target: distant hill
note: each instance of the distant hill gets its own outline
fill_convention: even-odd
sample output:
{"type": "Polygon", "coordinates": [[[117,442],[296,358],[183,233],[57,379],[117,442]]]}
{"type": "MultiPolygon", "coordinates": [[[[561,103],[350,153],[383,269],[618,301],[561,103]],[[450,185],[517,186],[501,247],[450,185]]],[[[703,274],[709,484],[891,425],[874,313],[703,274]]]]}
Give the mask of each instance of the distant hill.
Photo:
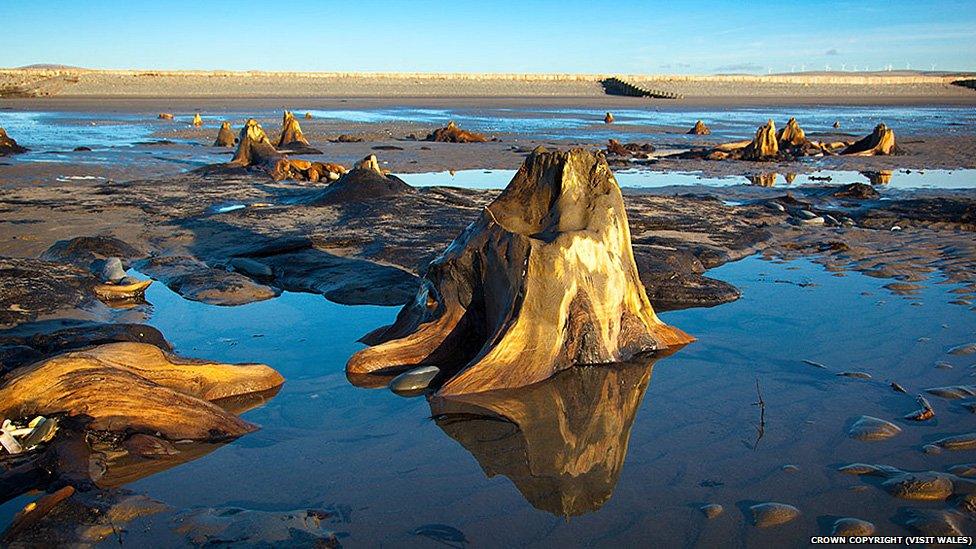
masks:
{"type": "Polygon", "coordinates": [[[73,66],[61,64],[50,64],[40,63],[38,64],[34,64],[17,67],[19,69],[33,69],[56,70],[87,70],[82,67],[73,66]]]}

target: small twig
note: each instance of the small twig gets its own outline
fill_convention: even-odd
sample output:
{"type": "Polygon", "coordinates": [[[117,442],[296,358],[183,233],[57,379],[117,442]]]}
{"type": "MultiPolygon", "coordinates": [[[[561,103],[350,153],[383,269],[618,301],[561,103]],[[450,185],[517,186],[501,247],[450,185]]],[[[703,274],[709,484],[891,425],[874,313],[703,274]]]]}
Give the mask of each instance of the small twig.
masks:
{"type": "Polygon", "coordinates": [[[756,380],[756,385],[758,401],[752,404],[760,407],[760,421],[758,426],[756,427],[757,431],[757,437],[752,449],[757,448],[759,441],[763,438],[765,429],[765,403],[762,394],[758,377],[756,380]]]}

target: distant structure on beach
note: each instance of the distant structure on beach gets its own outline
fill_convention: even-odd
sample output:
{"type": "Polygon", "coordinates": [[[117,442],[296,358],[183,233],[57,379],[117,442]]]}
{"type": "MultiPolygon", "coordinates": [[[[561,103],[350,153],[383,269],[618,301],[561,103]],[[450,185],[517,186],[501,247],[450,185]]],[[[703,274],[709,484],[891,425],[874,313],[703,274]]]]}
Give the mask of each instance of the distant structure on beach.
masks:
{"type": "Polygon", "coordinates": [[[660,90],[648,89],[638,86],[614,77],[601,80],[601,83],[606,93],[610,95],[617,95],[639,97],[645,97],[669,99],[679,99],[683,97],[679,94],[660,90]]]}

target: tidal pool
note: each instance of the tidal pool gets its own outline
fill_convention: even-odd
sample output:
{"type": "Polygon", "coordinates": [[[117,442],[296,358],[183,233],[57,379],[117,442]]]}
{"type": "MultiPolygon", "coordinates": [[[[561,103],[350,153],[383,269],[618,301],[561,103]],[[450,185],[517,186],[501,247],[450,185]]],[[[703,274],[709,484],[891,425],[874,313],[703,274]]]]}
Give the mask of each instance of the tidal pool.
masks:
{"type": "MultiPolygon", "coordinates": [[[[710,275],[733,283],[744,292],[741,300],[717,307],[663,313],[664,320],[698,337],[698,341],[669,356],[626,366],[584,369],[520,392],[479,401],[481,411],[507,409],[508,421],[462,408],[433,409],[424,398],[403,399],[384,389],[360,389],[347,382],[343,368],[361,335],[394,319],[396,308],[336,305],[317,295],[285,293],[275,300],[223,308],[185,300],[157,282],[147,293],[149,320],[185,355],[232,362],[264,362],[279,370],[288,380],[276,398],[243,415],[262,429],[177,467],[137,480],[126,487],[179,509],[211,507],[274,511],[315,508],[335,513],[328,526],[345,546],[442,546],[440,541],[411,532],[460,532],[472,545],[533,546],[588,545],[806,545],[811,535],[827,533],[833,517],[853,516],[875,523],[883,536],[908,534],[895,517],[899,508],[943,505],[898,500],[860,478],[839,473],[836,467],[851,462],[883,463],[910,470],[945,470],[952,465],[976,460],[972,451],[923,454],[921,446],[942,436],[973,431],[973,415],[956,402],[931,397],[937,419],[919,424],[896,419],[915,409],[914,395],[928,387],[972,383],[972,357],[947,355],[948,348],[976,340],[976,323],[970,307],[952,304],[951,285],[928,282],[913,296],[897,296],[881,287],[891,281],[850,273],[840,277],[808,261],[779,262],[753,257],[709,271],[710,275]],[[766,500],[798,506],[801,518],[777,528],[754,529],[747,506],[766,500]],[[863,414],[895,421],[904,431],[886,442],[862,442],[846,435],[851,422],[863,414]],[[709,521],[698,508],[707,503],[723,504],[726,513],[709,521]],[[760,432],[757,385],[765,405],[765,424],[760,432]],[[843,371],[869,372],[871,380],[837,376],[843,371]],[[894,393],[888,382],[900,383],[910,394],[894,393]],[[802,360],[821,362],[827,369],[813,367],[802,360]]],[[[153,546],[186,543],[173,529],[172,514],[161,514],[128,524],[125,542],[153,546]]]]}

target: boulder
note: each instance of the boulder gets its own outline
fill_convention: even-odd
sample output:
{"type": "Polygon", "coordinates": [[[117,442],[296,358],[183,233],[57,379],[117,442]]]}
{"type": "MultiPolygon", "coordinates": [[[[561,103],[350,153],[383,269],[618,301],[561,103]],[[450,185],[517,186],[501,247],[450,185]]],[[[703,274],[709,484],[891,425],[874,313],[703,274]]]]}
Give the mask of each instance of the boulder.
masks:
{"type": "Polygon", "coordinates": [[[216,139],[213,146],[218,147],[234,147],[237,143],[237,138],[232,130],[230,122],[224,121],[222,123],[216,139]]]}
{"type": "Polygon", "coordinates": [[[273,390],[283,384],[283,377],[268,366],[256,364],[231,365],[189,360],[168,353],[151,344],[123,342],[102,345],[85,350],[68,352],[6,374],[0,387],[0,416],[9,418],[61,415],[90,417],[89,429],[99,431],[157,434],[170,440],[217,441],[237,437],[256,428],[211,402],[216,400],[273,390]]]}
{"type": "Polygon", "coordinates": [[[709,135],[711,132],[709,128],[700,120],[698,120],[693,127],[686,133],[692,135],[709,135]]]}
{"type": "Polygon", "coordinates": [[[530,385],[578,364],[597,364],[625,361],[650,351],[676,347],[694,341],[689,335],[658,320],[638,276],[621,191],[605,159],[583,149],[551,153],[539,147],[526,160],[509,185],[428,268],[416,298],[402,309],[395,323],[372,340],[382,343],[354,354],[347,363],[348,374],[403,371],[421,365],[437,365],[447,378],[437,394],[454,395],[530,385]]]}
{"type": "Polygon", "coordinates": [[[0,127],[0,156],[3,156],[22,153],[27,151],[27,149],[21,146],[12,138],[8,136],[4,128],[0,127]]]}
{"type": "Polygon", "coordinates": [[[865,156],[886,155],[897,154],[898,150],[896,146],[894,131],[882,123],[877,125],[872,133],[857,141],[840,152],[841,155],[865,156]]]}
{"type": "Polygon", "coordinates": [[[488,142],[487,137],[481,134],[460,129],[453,120],[446,127],[435,130],[426,137],[426,141],[461,143],[465,143],[488,142]]]}

